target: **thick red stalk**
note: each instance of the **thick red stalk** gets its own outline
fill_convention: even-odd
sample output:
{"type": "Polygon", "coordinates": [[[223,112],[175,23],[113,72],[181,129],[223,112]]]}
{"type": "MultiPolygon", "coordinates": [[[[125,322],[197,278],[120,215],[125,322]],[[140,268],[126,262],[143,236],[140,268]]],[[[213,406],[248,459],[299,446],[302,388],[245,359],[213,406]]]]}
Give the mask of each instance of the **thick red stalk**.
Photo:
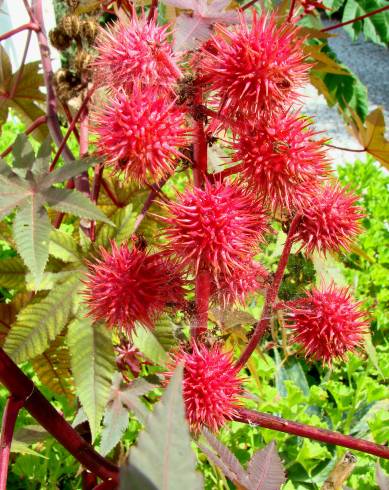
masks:
{"type": "Polygon", "coordinates": [[[261,317],[245,349],[236,363],[236,367],[239,369],[243,368],[246,363],[266,332],[269,326],[274,305],[287,264],[290,253],[293,243],[292,237],[295,233],[301,219],[301,215],[299,213],[295,215],[292,221],[280,259],[272,283],[267,290],[265,301],[261,317]]]}
{"type": "Polygon", "coordinates": [[[20,400],[25,400],[24,406],[27,410],[36,420],[44,428],[78,460],[84,467],[104,480],[112,479],[116,481],[118,477],[118,468],[95,451],[92,446],[85,441],[57,411],[46,399],[35,386],[31,379],[28,378],[2,349],[0,349],[0,382],[10,391],[11,395],[20,400]]]}
{"type": "Polygon", "coordinates": [[[9,31],[0,36],[0,40],[1,42],[7,39],[13,35],[23,31],[27,29],[31,31],[39,31],[39,25],[35,23],[31,22],[20,26],[19,27],[9,31]]]}
{"type": "MultiPolygon", "coordinates": [[[[43,115],[39,117],[26,129],[25,134],[28,135],[41,125],[47,122],[47,116],[43,115]]],[[[0,157],[3,158],[12,152],[13,146],[14,145],[10,145],[9,147],[0,154],[0,157]]]]}
{"type": "Polygon", "coordinates": [[[345,22],[340,23],[321,29],[322,32],[326,32],[337,29],[344,26],[351,24],[364,19],[372,16],[384,11],[389,10],[389,5],[388,5],[372,11],[345,22]]]}
{"type": "MultiPolygon", "coordinates": [[[[69,123],[69,124],[72,122],[73,118],[69,109],[69,107],[67,103],[66,102],[62,102],[62,106],[66,116],[69,123]]],[[[80,136],[77,127],[75,126],[73,130],[73,133],[76,138],[78,143],[80,143],[80,136]]]]}
{"type": "Polygon", "coordinates": [[[18,399],[11,395],[7,400],[3,414],[0,441],[0,490],[6,490],[7,482],[9,459],[11,446],[15,424],[18,414],[24,403],[24,399],[18,399]]]}
{"type": "MultiPolygon", "coordinates": [[[[89,100],[86,96],[87,102],[83,101],[82,106],[83,106],[83,110],[80,117],[80,141],[79,152],[80,160],[88,155],[89,145],[89,115],[87,105],[89,100]]],[[[89,188],[89,182],[88,171],[84,171],[83,173],[75,178],[75,185],[77,190],[86,194],[89,196],[90,189],[89,188]]]]}
{"type": "Polygon", "coordinates": [[[208,313],[210,290],[210,275],[208,270],[202,270],[197,273],[196,278],[196,318],[194,323],[191,329],[192,337],[195,338],[200,335],[206,332],[208,323],[208,313]]]}
{"type": "Polygon", "coordinates": [[[213,182],[219,182],[223,180],[225,178],[231,175],[238,173],[243,170],[244,166],[243,164],[237,164],[219,172],[212,174],[209,175],[209,180],[213,182]]]}
{"type": "MultiPolygon", "coordinates": [[[[47,104],[46,112],[47,118],[47,122],[50,133],[56,145],[59,146],[62,140],[62,134],[57,115],[56,100],[53,87],[53,74],[50,56],[50,50],[46,34],[44,28],[44,23],[42,7],[42,0],[32,0],[32,8],[29,7],[27,0],[24,0],[25,6],[30,16],[32,22],[37,24],[40,28],[37,32],[37,36],[41,57],[44,78],[46,90],[47,104]]],[[[70,150],[65,144],[62,151],[65,161],[70,162],[74,160],[74,156],[70,150]]]]}
{"type": "Polygon", "coordinates": [[[331,431],[300,423],[295,422],[271,415],[242,408],[238,410],[238,415],[233,419],[240,422],[253,424],[265,428],[300,436],[330,444],[341,446],[377,456],[382,458],[389,459],[389,447],[376,444],[372,442],[356,438],[331,431]]]}
{"type": "Polygon", "coordinates": [[[241,7],[242,12],[243,11],[253,6],[258,0],[252,0],[250,1],[246,4],[241,7]]]}
{"type": "Polygon", "coordinates": [[[148,20],[149,22],[152,21],[157,12],[158,4],[158,0],[152,0],[148,16],[148,20]]]}
{"type": "MultiPolygon", "coordinates": [[[[204,119],[201,113],[195,113],[193,144],[193,169],[194,185],[197,187],[203,187],[208,175],[207,168],[208,163],[207,158],[208,144],[204,126],[204,119]]],[[[208,320],[208,311],[210,291],[210,276],[209,271],[204,269],[197,271],[195,283],[195,294],[196,316],[191,328],[191,334],[194,339],[199,335],[203,333],[207,330],[208,320]]],[[[195,100],[196,107],[202,107],[203,96],[201,87],[198,85],[195,100]]]]}
{"type": "Polygon", "coordinates": [[[287,21],[291,21],[293,17],[294,11],[296,0],[291,0],[289,12],[287,19],[287,21]]]}

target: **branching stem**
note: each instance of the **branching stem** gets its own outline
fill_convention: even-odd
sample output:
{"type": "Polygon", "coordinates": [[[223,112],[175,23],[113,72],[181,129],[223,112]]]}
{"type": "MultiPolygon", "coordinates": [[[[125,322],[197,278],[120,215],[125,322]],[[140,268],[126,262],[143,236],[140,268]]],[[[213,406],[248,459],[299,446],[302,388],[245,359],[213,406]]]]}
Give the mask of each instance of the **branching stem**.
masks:
{"type": "Polygon", "coordinates": [[[32,22],[19,26],[19,27],[9,31],[0,36],[0,42],[1,42],[18,33],[28,29],[30,32],[33,31],[37,32],[40,30],[39,25],[33,22],[32,22]]]}
{"type": "Polygon", "coordinates": [[[323,32],[326,32],[334,30],[339,28],[356,22],[375,15],[384,11],[389,10],[389,5],[388,5],[386,6],[385,6],[362,15],[350,20],[333,25],[329,26],[320,30],[323,32]]]}
{"type": "Polygon", "coordinates": [[[301,214],[296,214],[292,221],[280,259],[272,282],[267,291],[264,305],[261,317],[246,347],[236,364],[237,369],[242,369],[268,329],[271,318],[274,303],[277,297],[280,286],[288,261],[288,260],[293,243],[293,236],[298,227],[301,218],[301,214]]]}
{"type": "Polygon", "coordinates": [[[329,444],[332,444],[356,450],[386,459],[389,459],[389,447],[376,444],[372,442],[356,438],[339,433],[288,420],[268,414],[242,408],[238,410],[238,415],[233,419],[240,422],[253,424],[262,427],[319,441],[329,444]]]}

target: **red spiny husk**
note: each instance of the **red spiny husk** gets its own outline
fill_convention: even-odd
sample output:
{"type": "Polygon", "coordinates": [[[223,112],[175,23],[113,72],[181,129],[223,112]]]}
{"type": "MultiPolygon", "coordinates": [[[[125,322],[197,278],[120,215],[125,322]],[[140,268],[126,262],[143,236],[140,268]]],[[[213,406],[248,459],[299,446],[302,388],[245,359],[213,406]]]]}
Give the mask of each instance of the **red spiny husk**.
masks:
{"type": "Polygon", "coordinates": [[[222,352],[221,348],[218,344],[210,348],[193,342],[191,352],[178,351],[169,367],[170,371],[166,373],[167,378],[171,377],[176,366],[183,363],[184,367],[183,384],[183,394],[187,418],[192,430],[198,433],[204,425],[211,430],[216,431],[237,414],[236,409],[240,406],[239,399],[243,394],[242,379],[238,375],[238,371],[234,366],[231,353],[222,352]]]}
{"type": "Polygon", "coordinates": [[[201,269],[209,270],[215,279],[221,273],[230,275],[238,269],[247,270],[247,257],[252,257],[259,242],[263,241],[263,235],[266,230],[266,219],[261,202],[243,186],[235,182],[230,183],[225,181],[212,185],[207,181],[204,189],[198,188],[189,189],[179,196],[176,202],[172,202],[167,206],[168,217],[162,218],[169,224],[165,232],[169,241],[168,250],[184,265],[190,266],[196,273],[201,269]]]}
{"type": "Polygon", "coordinates": [[[245,116],[253,118],[261,115],[264,111],[269,114],[281,107],[289,106],[298,95],[295,91],[307,81],[307,76],[310,65],[306,63],[302,48],[303,40],[297,37],[298,28],[290,23],[285,23],[281,26],[277,27],[274,16],[263,15],[259,17],[254,11],[250,28],[242,13],[240,25],[229,28],[217,25],[218,34],[204,45],[200,67],[200,73],[210,85],[211,90],[215,92],[220,101],[219,108],[225,115],[238,119],[245,116]]]}
{"type": "Polygon", "coordinates": [[[268,201],[273,209],[285,208],[290,210],[302,207],[307,202],[307,197],[318,187],[319,183],[329,171],[323,141],[312,139],[318,134],[313,131],[305,118],[288,113],[247,127],[239,136],[233,145],[236,151],[235,160],[243,163],[243,177],[247,179],[252,187],[258,191],[262,197],[268,201]]]}
{"type": "Polygon", "coordinates": [[[177,266],[162,253],[151,254],[136,248],[130,250],[126,243],[119,246],[112,242],[112,251],[100,248],[101,258],[87,263],[89,271],[84,282],[86,288],[84,294],[86,302],[89,308],[89,315],[97,321],[103,320],[111,327],[117,326],[130,331],[137,321],[151,328],[158,316],[168,307],[184,306],[184,286],[185,282],[177,266]]]}
{"type": "Polygon", "coordinates": [[[302,241],[302,246],[309,255],[315,250],[325,254],[330,251],[338,251],[342,247],[347,250],[354,239],[361,231],[361,227],[359,221],[363,218],[362,209],[356,205],[357,200],[357,196],[349,192],[338,184],[333,185],[327,184],[311,196],[308,203],[304,208],[302,217],[298,228],[293,238],[296,241],[302,241]]]}
{"type": "Polygon", "coordinates": [[[264,289],[266,281],[269,277],[269,273],[262,264],[250,259],[244,268],[235,270],[231,275],[219,274],[216,279],[213,279],[211,286],[211,301],[225,308],[236,303],[244,305],[248,296],[254,293],[264,289]]]}
{"type": "Polygon", "coordinates": [[[113,166],[115,172],[124,172],[126,176],[141,184],[151,181],[152,183],[173,172],[179,160],[184,157],[178,148],[188,145],[188,130],[185,126],[185,119],[183,111],[166,95],[160,94],[151,87],[143,87],[135,86],[131,95],[127,95],[123,90],[111,95],[108,103],[97,109],[94,116],[94,130],[98,137],[97,145],[100,153],[107,158],[107,163],[113,166]]]}
{"type": "Polygon", "coordinates": [[[343,359],[347,351],[353,351],[360,345],[363,339],[363,334],[367,332],[368,326],[365,313],[359,310],[360,302],[353,301],[347,288],[340,288],[332,284],[323,290],[315,289],[307,293],[306,297],[286,303],[288,327],[294,330],[293,341],[303,345],[307,357],[320,361],[324,364],[331,364],[332,360],[339,358],[343,359]]]}
{"type": "Polygon", "coordinates": [[[155,19],[148,21],[143,15],[139,18],[134,15],[127,23],[119,22],[106,29],[101,29],[96,44],[98,55],[94,62],[96,83],[115,89],[123,86],[130,90],[134,82],[141,82],[147,86],[156,85],[159,90],[166,88],[171,91],[171,86],[182,76],[177,64],[177,58],[173,52],[171,44],[167,41],[169,26],[158,26],[155,19]]]}

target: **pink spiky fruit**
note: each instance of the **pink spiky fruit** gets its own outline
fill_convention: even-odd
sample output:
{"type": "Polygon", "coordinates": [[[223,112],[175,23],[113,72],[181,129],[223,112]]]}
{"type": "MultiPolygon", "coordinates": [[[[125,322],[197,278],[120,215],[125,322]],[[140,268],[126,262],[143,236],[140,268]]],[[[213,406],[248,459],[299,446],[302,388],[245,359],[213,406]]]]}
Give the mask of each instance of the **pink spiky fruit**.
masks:
{"type": "Polygon", "coordinates": [[[252,257],[266,230],[266,218],[261,202],[241,184],[234,182],[224,182],[213,184],[207,182],[204,188],[190,188],[180,195],[177,200],[167,205],[167,217],[163,218],[168,225],[165,231],[168,242],[168,251],[179,259],[182,264],[188,266],[196,273],[202,269],[209,270],[216,281],[219,274],[231,275],[238,269],[247,269],[247,256],[252,257]]]}
{"type": "Polygon", "coordinates": [[[293,330],[292,341],[301,344],[304,348],[307,357],[329,365],[336,359],[344,359],[347,352],[356,350],[363,340],[363,335],[368,331],[368,324],[366,320],[366,313],[360,310],[361,302],[356,302],[352,299],[348,288],[340,288],[333,284],[321,290],[317,289],[307,292],[305,297],[286,303],[287,319],[289,328],[293,330]]]}
{"type": "Polygon", "coordinates": [[[129,331],[134,327],[136,321],[148,327],[152,327],[160,314],[170,307],[175,308],[184,305],[184,288],[185,282],[177,266],[162,253],[151,254],[145,251],[134,248],[130,250],[126,243],[118,246],[114,242],[110,251],[100,248],[101,258],[87,263],[89,270],[84,281],[85,287],[84,297],[89,310],[89,315],[96,321],[105,321],[109,327],[119,327],[129,331]]]}
{"type": "Polygon", "coordinates": [[[184,368],[183,381],[183,394],[187,418],[191,429],[195,432],[199,432],[204,426],[213,431],[219,430],[225,423],[236,415],[240,404],[238,399],[243,395],[242,381],[233,363],[231,353],[224,353],[218,344],[208,348],[193,342],[191,352],[181,350],[175,355],[166,375],[169,380],[178,364],[183,364],[184,368]]]}
{"type": "Polygon", "coordinates": [[[105,157],[108,164],[112,166],[116,172],[122,172],[129,178],[141,184],[154,182],[172,173],[180,159],[185,158],[180,149],[188,144],[188,130],[185,126],[185,117],[183,111],[175,105],[174,101],[150,87],[142,87],[136,86],[130,96],[123,91],[119,91],[111,95],[108,102],[97,108],[94,115],[94,130],[98,137],[97,145],[99,153],[105,157]]]}
{"type": "Polygon", "coordinates": [[[315,250],[324,254],[331,251],[337,252],[342,248],[348,250],[352,242],[361,231],[360,221],[363,217],[362,210],[356,203],[358,199],[357,196],[343,188],[338,184],[333,185],[327,184],[313,194],[304,208],[301,220],[297,230],[293,237],[294,241],[300,241],[303,247],[308,254],[312,254],[315,250]]]}

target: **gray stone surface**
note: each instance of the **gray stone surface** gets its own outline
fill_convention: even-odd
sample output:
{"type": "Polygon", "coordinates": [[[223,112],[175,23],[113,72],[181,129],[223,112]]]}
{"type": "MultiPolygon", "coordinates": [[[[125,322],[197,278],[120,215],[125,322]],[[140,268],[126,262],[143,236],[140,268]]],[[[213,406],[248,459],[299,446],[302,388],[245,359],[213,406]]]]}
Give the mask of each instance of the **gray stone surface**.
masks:
{"type": "MultiPolygon", "coordinates": [[[[385,47],[366,42],[362,37],[354,43],[344,29],[338,29],[331,32],[337,36],[329,39],[329,43],[341,61],[355,73],[368,88],[369,104],[369,111],[379,106],[383,106],[387,128],[389,127],[389,50],[385,47]]],[[[341,117],[336,108],[329,108],[323,96],[319,95],[314,87],[310,85],[303,91],[305,96],[303,111],[307,114],[314,117],[317,130],[325,132],[326,136],[330,137],[333,145],[349,148],[360,148],[359,144],[352,134],[348,132],[341,117]]],[[[364,158],[364,154],[330,149],[329,154],[335,166],[344,162],[348,162],[360,158],[364,158]]]]}

